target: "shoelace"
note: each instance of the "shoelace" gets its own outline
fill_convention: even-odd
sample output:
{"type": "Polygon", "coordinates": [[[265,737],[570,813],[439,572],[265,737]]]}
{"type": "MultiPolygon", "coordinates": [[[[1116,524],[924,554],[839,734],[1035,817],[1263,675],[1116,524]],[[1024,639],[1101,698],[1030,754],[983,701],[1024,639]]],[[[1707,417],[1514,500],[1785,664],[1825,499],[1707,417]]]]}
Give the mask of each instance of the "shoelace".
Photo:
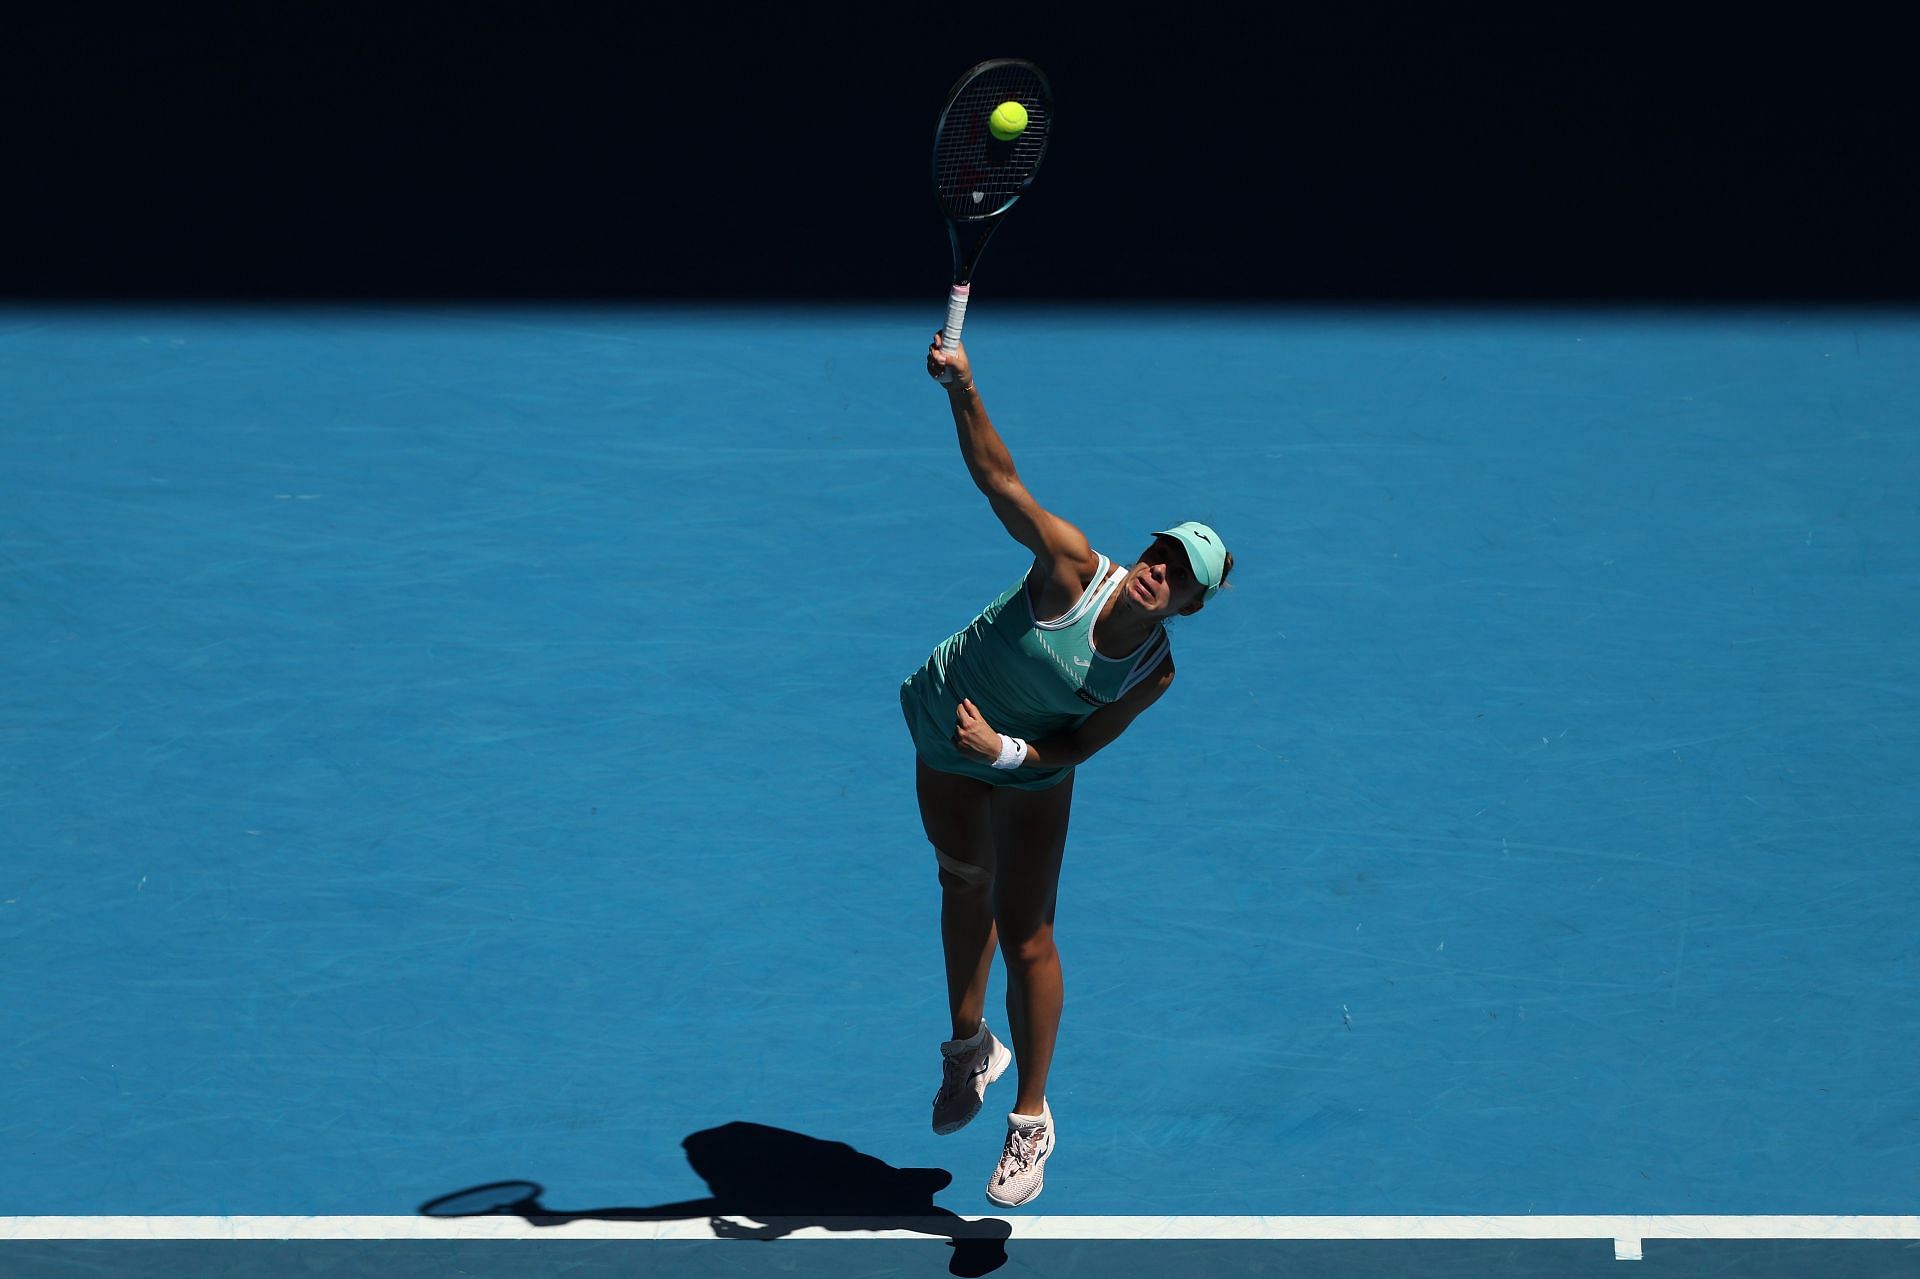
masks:
{"type": "Polygon", "coordinates": [[[976,1065],[972,1054],[957,1056],[943,1055],[943,1082],[937,1095],[936,1100],[958,1092],[968,1085],[976,1070],[976,1065]]]}
{"type": "Polygon", "coordinates": [[[999,1181],[1004,1183],[1013,1177],[1030,1170],[1036,1162],[1046,1130],[1045,1124],[1030,1128],[1010,1127],[1006,1146],[1000,1162],[999,1181]]]}

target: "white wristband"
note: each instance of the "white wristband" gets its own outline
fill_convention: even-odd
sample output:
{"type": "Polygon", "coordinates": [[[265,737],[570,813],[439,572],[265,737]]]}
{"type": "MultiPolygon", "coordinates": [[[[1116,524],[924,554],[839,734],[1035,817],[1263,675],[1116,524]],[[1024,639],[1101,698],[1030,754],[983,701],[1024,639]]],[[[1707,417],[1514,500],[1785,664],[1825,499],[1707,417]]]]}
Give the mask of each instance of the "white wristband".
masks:
{"type": "Polygon", "coordinates": [[[1029,748],[1028,743],[1022,739],[1001,734],[1000,739],[1001,744],[998,758],[993,762],[992,767],[1005,770],[1017,769],[1022,766],[1028,754],[1029,748]]]}

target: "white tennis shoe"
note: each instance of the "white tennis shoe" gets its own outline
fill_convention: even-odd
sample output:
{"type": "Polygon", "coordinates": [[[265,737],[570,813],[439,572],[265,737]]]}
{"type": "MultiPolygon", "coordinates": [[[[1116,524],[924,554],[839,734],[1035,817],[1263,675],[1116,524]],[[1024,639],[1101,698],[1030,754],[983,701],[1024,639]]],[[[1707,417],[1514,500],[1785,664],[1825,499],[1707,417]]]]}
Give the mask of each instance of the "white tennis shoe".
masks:
{"type": "Polygon", "coordinates": [[[943,1080],[933,1102],[932,1125],[934,1133],[944,1135],[957,1131],[971,1121],[981,1109],[986,1088],[1003,1074],[1014,1058],[1011,1053],[983,1024],[976,1041],[951,1040],[942,1044],[943,1080]]]}
{"type": "Polygon", "coordinates": [[[1037,1117],[1014,1114],[1008,1115],[1008,1131],[1003,1152],[986,1188],[987,1199],[1002,1207],[1016,1207],[1031,1202],[1044,1189],[1044,1164],[1058,1144],[1050,1107],[1043,1107],[1043,1114],[1037,1117]]]}

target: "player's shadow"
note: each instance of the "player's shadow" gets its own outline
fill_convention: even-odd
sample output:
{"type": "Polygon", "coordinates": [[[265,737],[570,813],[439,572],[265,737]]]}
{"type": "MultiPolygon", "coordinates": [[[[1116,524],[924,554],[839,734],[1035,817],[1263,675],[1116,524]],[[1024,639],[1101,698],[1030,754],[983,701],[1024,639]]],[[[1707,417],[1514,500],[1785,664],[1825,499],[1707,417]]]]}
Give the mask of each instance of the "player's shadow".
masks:
{"type": "Polygon", "coordinates": [[[691,1166],[709,1185],[709,1197],[645,1207],[560,1210],[540,1204],[541,1186],[527,1181],[498,1182],[443,1196],[420,1206],[419,1213],[432,1217],[515,1215],[536,1226],[557,1226],[578,1220],[661,1221],[708,1218],[717,1234],[732,1239],[774,1240],[807,1226],[837,1231],[909,1230],[950,1240],[953,1251],[948,1271],[963,1276],[982,1276],[1005,1264],[1009,1224],[997,1219],[968,1220],[933,1204],[933,1195],[951,1183],[951,1174],[938,1168],[896,1168],[849,1146],[759,1124],[736,1122],[690,1134],[682,1143],[691,1166]],[[760,1225],[742,1225],[733,1218],[745,1218],[760,1225]]]}

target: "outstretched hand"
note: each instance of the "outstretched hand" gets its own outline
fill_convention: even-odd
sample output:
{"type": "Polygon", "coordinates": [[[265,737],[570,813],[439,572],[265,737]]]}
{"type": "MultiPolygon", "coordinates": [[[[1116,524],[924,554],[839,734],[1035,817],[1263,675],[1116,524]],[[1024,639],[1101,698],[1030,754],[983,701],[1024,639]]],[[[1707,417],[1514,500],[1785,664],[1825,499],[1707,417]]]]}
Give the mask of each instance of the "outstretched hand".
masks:
{"type": "Polygon", "coordinates": [[[928,349],[927,366],[929,374],[936,380],[942,380],[942,372],[951,370],[952,376],[949,386],[963,389],[972,385],[973,379],[968,358],[963,343],[957,342],[950,348],[945,346],[942,332],[936,332],[928,349]]]}
{"type": "Polygon", "coordinates": [[[990,764],[998,759],[1001,747],[1000,734],[986,722],[970,699],[963,699],[956,709],[956,728],[952,739],[955,745],[962,753],[990,764]]]}

